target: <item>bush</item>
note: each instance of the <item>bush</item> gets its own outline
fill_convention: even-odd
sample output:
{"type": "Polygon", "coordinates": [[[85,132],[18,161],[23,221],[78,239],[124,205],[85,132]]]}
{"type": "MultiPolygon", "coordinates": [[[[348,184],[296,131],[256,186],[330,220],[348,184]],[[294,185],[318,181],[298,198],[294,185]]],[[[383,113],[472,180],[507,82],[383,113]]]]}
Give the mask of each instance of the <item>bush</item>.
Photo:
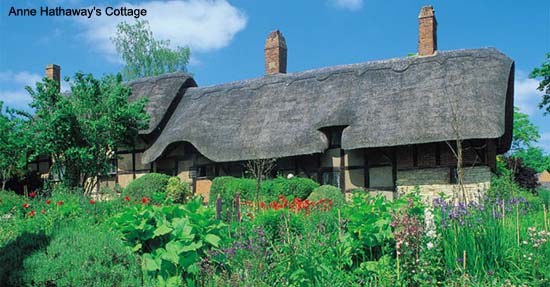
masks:
{"type": "MultiPolygon", "coordinates": [[[[43,249],[48,245],[50,238],[43,232],[35,233],[23,232],[15,236],[6,244],[0,243],[0,286],[24,286],[21,276],[25,273],[23,269],[23,260],[38,250],[43,249]]],[[[1,237],[5,237],[3,233],[1,237]]]]}
{"type": "Polygon", "coordinates": [[[149,198],[153,198],[155,194],[160,193],[165,193],[168,182],[170,176],[164,174],[154,173],[148,173],[132,181],[124,190],[124,194],[134,199],[140,199],[145,197],[149,198]]]}
{"type": "Polygon", "coordinates": [[[10,213],[10,214],[15,215],[17,212],[17,208],[23,205],[27,200],[22,196],[18,195],[13,192],[0,190],[0,216],[10,213]]]}
{"type": "Polygon", "coordinates": [[[28,286],[55,286],[59,287],[66,286],[140,286],[143,277],[137,258],[122,242],[118,233],[96,226],[91,226],[84,221],[78,221],[61,228],[53,237],[48,247],[34,253],[24,260],[24,269],[20,276],[28,286]]]}
{"type": "Polygon", "coordinates": [[[319,184],[312,180],[307,178],[294,177],[290,179],[288,179],[281,177],[279,177],[274,179],[263,182],[262,187],[262,193],[264,196],[264,200],[268,201],[272,201],[277,199],[281,195],[291,198],[299,198],[303,200],[307,198],[313,191],[315,189],[319,187],[319,184]]]}
{"type": "Polygon", "coordinates": [[[308,200],[313,201],[311,202],[316,202],[324,198],[328,200],[328,199],[332,200],[334,208],[339,208],[345,205],[345,197],[340,189],[336,187],[329,185],[324,185],[317,188],[309,195],[308,200]]]}
{"type": "Polygon", "coordinates": [[[215,206],[217,196],[220,195],[223,203],[223,210],[231,206],[237,192],[239,192],[241,200],[253,200],[256,192],[256,184],[255,180],[251,179],[243,178],[238,178],[227,176],[218,177],[213,180],[210,192],[210,205],[215,206]]]}
{"type": "Polygon", "coordinates": [[[166,198],[170,200],[175,203],[185,203],[187,198],[191,194],[190,185],[186,182],[182,182],[179,177],[175,176],[169,178],[166,189],[166,198]]]}

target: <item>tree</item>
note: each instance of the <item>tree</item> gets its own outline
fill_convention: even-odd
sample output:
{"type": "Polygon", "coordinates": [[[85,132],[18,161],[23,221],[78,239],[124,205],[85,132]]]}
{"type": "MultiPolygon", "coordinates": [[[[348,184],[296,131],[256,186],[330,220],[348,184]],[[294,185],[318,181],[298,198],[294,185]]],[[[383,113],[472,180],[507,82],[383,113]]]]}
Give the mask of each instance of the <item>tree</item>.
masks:
{"type": "Polygon", "coordinates": [[[533,143],[537,142],[540,138],[539,130],[537,126],[532,123],[529,119],[528,115],[523,113],[519,112],[519,108],[514,107],[513,130],[512,146],[511,148],[513,152],[524,150],[532,146],[533,143]]]}
{"type": "Polygon", "coordinates": [[[144,110],[146,99],[129,103],[128,98],[131,92],[129,87],[122,85],[122,76],[107,76],[100,80],[94,78],[91,74],[87,75],[77,73],[73,79],[70,95],[60,95],[58,82],[47,79],[36,84],[36,90],[26,87],[32,98],[31,107],[35,109],[35,114],[30,121],[31,131],[34,137],[33,146],[33,156],[48,154],[52,157],[53,165],[52,170],[66,186],[71,188],[82,187],[87,194],[94,187],[98,176],[107,172],[116,150],[120,147],[133,145],[138,134],[138,130],[146,128],[148,117],[144,110]]]}
{"type": "MultiPolygon", "coordinates": [[[[262,181],[266,179],[270,175],[272,170],[274,169],[276,160],[274,159],[258,159],[254,160],[250,160],[245,163],[245,167],[247,171],[256,181],[256,194],[255,199],[256,203],[260,202],[261,185],[262,181]]],[[[257,207],[257,203],[255,206],[257,207]]]]}
{"type": "Polygon", "coordinates": [[[520,150],[512,154],[513,157],[520,158],[523,160],[523,166],[529,167],[533,169],[538,173],[542,172],[545,170],[550,170],[550,155],[545,155],[542,148],[536,147],[530,147],[524,150],[520,150]]]}
{"type": "Polygon", "coordinates": [[[545,110],[544,115],[550,115],[550,53],[546,53],[546,59],[540,67],[536,68],[530,73],[529,78],[542,78],[537,89],[545,94],[542,95],[542,99],[538,106],[540,109],[545,110]]]}
{"type": "Polygon", "coordinates": [[[26,124],[25,117],[20,117],[21,113],[9,108],[4,109],[2,100],[0,103],[0,134],[2,135],[0,138],[0,174],[1,190],[5,189],[6,182],[13,177],[23,172],[26,166],[27,161],[29,137],[26,128],[26,124]]]}
{"type": "Polygon", "coordinates": [[[144,20],[138,20],[134,24],[130,24],[123,22],[117,25],[117,35],[110,40],[115,44],[117,52],[125,63],[122,73],[125,80],[130,80],[142,77],[153,76],[171,72],[186,72],[186,67],[189,61],[190,51],[188,47],[178,47],[174,50],[169,48],[170,44],[169,40],[159,41],[154,39],[152,31],[150,30],[148,22],[144,20]]]}

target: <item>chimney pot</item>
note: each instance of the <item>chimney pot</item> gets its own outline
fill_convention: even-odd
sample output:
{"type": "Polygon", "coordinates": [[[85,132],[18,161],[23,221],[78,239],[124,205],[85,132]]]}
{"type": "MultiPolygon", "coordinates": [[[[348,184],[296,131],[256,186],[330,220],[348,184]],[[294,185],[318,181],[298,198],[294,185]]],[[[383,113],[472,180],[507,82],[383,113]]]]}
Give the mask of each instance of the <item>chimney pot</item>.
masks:
{"type": "Polygon", "coordinates": [[[61,81],[60,74],[60,70],[61,70],[60,66],[53,64],[48,64],[46,67],[46,78],[56,81],[58,85],[59,90],[60,88],[60,79],[61,81]]]}
{"type": "Polygon", "coordinates": [[[436,52],[437,48],[437,22],[435,16],[435,12],[432,6],[423,6],[418,16],[419,26],[418,51],[418,56],[427,56],[432,55],[436,52]]]}
{"type": "Polygon", "coordinates": [[[286,43],[285,39],[280,31],[276,30],[271,32],[268,36],[266,40],[264,49],[265,63],[265,72],[267,75],[274,74],[282,73],[286,73],[287,59],[287,50],[286,43]]]}

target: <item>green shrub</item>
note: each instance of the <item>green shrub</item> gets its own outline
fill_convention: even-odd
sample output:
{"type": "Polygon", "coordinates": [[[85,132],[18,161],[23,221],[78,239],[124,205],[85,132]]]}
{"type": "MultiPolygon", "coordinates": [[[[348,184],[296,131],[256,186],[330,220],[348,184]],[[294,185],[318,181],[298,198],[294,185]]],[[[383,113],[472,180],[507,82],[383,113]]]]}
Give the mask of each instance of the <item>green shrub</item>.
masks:
{"type": "Polygon", "coordinates": [[[239,192],[241,200],[253,200],[256,192],[256,184],[255,180],[251,179],[243,178],[238,178],[228,176],[218,177],[213,180],[210,192],[210,200],[209,204],[214,207],[216,203],[216,199],[220,194],[223,204],[223,211],[227,208],[233,209],[232,204],[235,198],[235,194],[239,192]]]}
{"type": "Polygon", "coordinates": [[[21,207],[25,202],[26,204],[27,200],[24,196],[18,195],[12,191],[8,191],[0,190],[0,216],[10,213],[11,214],[16,214],[19,207],[21,207]]]}
{"type": "Polygon", "coordinates": [[[188,183],[181,181],[179,177],[175,176],[169,178],[166,189],[166,198],[171,201],[175,203],[185,203],[187,198],[191,193],[190,187],[188,183]]]}
{"type": "Polygon", "coordinates": [[[329,185],[324,185],[317,188],[309,195],[308,200],[315,202],[320,200],[324,198],[328,200],[328,199],[332,200],[334,208],[339,208],[345,205],[345,197],[340,189],[336,187],[329,185]]]}
{"type": "Polygon", "coordinates": [[[223,236],[227,233],[226,225],[215,219],[213,208],[204,207],[199,196],[184,205],[155,206],[151,205],[136,205],[122,212],[111,220],[111,226],[122,232],[124,236],[124,240],[133,250],[142,254],[143,266],[150,278],[157,278],[160,286],[181,286],[183,277],[186,281],[194,280],[199,271],[201,258],[205,256],[209,250],[218,248],[223,236]]]}
{"type": "Polygon", "coordinates": [[[47,248],[37,251],[24,260],[24,267],[21,277],[28,286],[55,286],[59,287],[66,286],[140,286],[142,278],[141,269],[136,256],[126,247],[120,239],[121,235],[117,233],[98,226],[91,226],[84,221],[76,221],[64,227],[54,234],[47,248]]]}
{"type": "Polygon", "coordinates": [[[49,244],[50,238],[43,232],[34,233],[22,232],[16,237],[14,236],[12,240],[4,244],[0,241],[0,286],[24,286],[22,276],[24,274],[23,263],[26,258],[38,250],[44,249],[49,244]]]}
{"type": "Polygon", "coordinates": [[[295,198],[306,199],[313,191],[315,189],[319,187],[319,184],[312,180],[307,178],[294,177],[290,179],[279,177],[272,180],[268,180],[263,182],[262,187],[262,192],[265,201],[271,201],[276,200],[278,196],[283,195],[289,198],[295,198]]]}
{"type": "Polygon", "coordinates": [[[132,181],[124,190],[124,195],[125,195],[138,200],[145,197],[150,198],[150,199],[155,197],[155,194],[161,193],[165,193],[168,181],[170,176],[164,174],[154,173],[148,173],[132,181]]]}

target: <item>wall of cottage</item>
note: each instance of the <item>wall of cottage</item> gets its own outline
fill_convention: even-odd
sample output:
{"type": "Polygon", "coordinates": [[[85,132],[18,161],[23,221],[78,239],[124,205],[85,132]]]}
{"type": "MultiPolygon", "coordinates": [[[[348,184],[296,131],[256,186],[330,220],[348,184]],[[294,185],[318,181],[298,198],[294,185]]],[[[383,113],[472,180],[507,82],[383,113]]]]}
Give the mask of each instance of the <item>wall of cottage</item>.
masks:
{"type": "MultiPolygon", "coordinates": [[[[459,184],[450,184],[451,170],[448,168],[423,168],[398,171],[396,185],[398,196],[411,192],[418,188],[420,192],[429,203],[435,198],[440,197],[440,193],[444,193],[447,197],[452,198],[453,194],[459,194],[459,184]]],[[[464,167],[464,190],[468,200],[477,200],[486,192],[489,187],[492,173],[489,167],[485,166],[464,167]]]]}

